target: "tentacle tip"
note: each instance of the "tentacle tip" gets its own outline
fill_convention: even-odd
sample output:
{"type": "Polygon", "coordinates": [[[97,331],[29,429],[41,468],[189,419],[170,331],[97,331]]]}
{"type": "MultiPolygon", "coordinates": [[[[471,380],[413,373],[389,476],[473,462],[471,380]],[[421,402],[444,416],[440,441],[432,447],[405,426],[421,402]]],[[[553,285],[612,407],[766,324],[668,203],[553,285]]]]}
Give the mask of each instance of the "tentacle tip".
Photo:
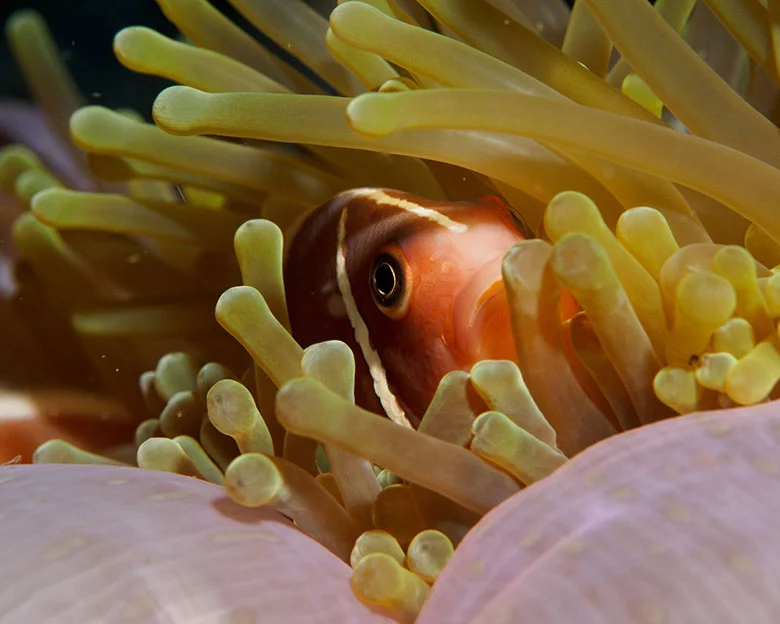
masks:
{"type": "Polygon", "coordinates": [[[183,136],[201,133],[197,124],[199,108],[208,94],[187,86],[176,85],[167,88],[158,94],[152,108],[152,117],[159,128],[170,134],[183,136]]]}
{"type": "Polygon", "coordinates": [[[32,25],[36,27],[45,26],[42,16],[38,11],[32,8],[23,8],[13,12],[6,21],[5,30],[8,38],[10,39],[18,35],[22,35],[24,29],[32,25]]]}
{"type": "Polygon", "coordinates": [[[401,123],[401,116],[394,106],[393,99],[400,94],[389,94],[369,93],[354,98],[346,108],[347,119],[352,129],[361,134],[374,137],[386,136],[398,130],[401,123]]]}

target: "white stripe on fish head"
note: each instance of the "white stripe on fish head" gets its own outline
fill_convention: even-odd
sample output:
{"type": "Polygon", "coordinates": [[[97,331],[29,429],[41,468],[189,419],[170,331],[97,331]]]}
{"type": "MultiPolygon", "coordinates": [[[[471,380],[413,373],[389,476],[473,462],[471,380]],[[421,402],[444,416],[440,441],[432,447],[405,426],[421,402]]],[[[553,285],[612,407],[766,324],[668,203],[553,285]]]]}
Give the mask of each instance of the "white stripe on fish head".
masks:
{"type": "Polygon", "coordinates": [[[378,352],[371,345],[369,332],[367,326],[360,313],[353,295],[346,266],[346,235],[347,207],[343,207],[339,220],[338,231],[338,240],[336,256],[336,265],[337,283],[345,304],[347,315],[354,332],[356,340],[361,349],[364,358],[368,366],[373,382],[375,392],[382,406],[390,419],[397,424],[411,428],[411,424],[389,386],[385,369],[378,352]]]}

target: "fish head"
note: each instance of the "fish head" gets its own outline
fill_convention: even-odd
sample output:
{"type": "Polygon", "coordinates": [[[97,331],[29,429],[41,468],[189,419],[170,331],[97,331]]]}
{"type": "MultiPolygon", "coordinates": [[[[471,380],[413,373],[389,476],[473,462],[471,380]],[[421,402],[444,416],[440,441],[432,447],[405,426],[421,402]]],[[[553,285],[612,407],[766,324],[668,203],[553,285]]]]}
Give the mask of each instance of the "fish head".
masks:
{"type": "Polygon", "coordinates": [[[474,202],[433,201],[393,190],[369,188],[344,192],[311,214],[298,229],[289,249],[284,273],[294,336],[304,345],[330,339],[343,340],[354,349],[357,366],[356,400],[364,407],[376,409],[378,403],[395,421],[417,425],[443,376],[453,370],[468,370],[480,359],[516,359],[508,307],[501,274],[502,259],[511,247],[525,238],[507,207],[498,199],[483,198],[474,202]]]}

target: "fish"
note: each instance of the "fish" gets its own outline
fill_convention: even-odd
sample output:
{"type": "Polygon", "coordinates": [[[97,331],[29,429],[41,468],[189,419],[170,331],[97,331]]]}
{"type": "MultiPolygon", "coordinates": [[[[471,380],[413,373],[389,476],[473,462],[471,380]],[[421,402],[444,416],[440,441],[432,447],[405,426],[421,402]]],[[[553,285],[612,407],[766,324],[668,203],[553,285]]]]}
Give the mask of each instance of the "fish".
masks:
{"type": "Polygon", "coordinates": [[[386,415],[396,423],[417,428],[443,375],[455,370],[469,371],[476,362],[486,359],[517,360],[507,301],[501,274],[503,256],[514,246],[527,238],[507,205],[498,197],[484,197],[468,202],[437,201],[390,189],[362,188],[342,192],[306,216],[295,228],[284,261],[284,280],[293,337],[304,347],[327,340],[341,340],[352,348],[356,362],[355,403],[367,410],[386,415]]]}

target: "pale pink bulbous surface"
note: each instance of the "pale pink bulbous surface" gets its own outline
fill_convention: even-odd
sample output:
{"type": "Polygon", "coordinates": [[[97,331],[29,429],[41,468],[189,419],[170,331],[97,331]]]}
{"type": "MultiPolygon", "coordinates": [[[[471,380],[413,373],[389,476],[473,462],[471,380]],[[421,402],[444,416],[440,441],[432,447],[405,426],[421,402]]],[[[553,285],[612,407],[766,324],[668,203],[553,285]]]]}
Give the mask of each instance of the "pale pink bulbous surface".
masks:
{"type": "Polygon", "coordinates": [[[339,623],[372,624],[393,621],[372,612],[353,596],[349,583],[351,569],[271,509],[244,509],[231,501],[220,486],[172,474],[128,468],[99,466],[26,465],[0,468],[0,621],[6,624],[158,623],[162,624],[339,623]]]}
{"type": "Polygon", "coordinates": [[[480,624],[505,622],[562,623],[648,622],[777,623],[780,616],[780,402],[758,406],[676,418],[606,440],[578,456],[547,479],[513,497],[484,518],[465,539],[437,583],[418,620],[418,624],[480,624]]]}

